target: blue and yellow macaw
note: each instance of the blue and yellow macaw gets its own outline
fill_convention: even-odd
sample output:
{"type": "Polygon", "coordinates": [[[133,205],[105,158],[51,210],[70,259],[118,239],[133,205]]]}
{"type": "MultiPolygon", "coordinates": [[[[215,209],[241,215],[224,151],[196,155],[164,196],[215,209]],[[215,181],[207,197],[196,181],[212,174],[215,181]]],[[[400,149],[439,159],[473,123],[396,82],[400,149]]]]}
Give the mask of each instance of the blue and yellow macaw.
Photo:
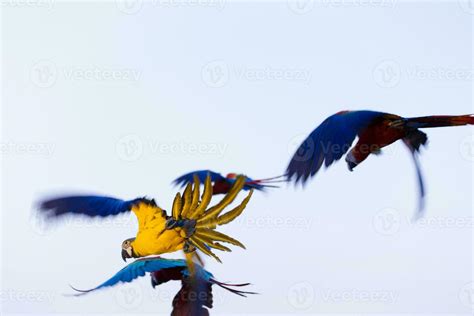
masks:
{"type": "Polygon", "coordinates": [[[249,283],[239,284],[230,284],[217,281],[211,273],[207,271],[200,265],[196,263],[194,267],[194,274],[190,273],[188,266],[185,260],[177,260],[165,259],[157,256],[138,259],[125,267],[118,272],[108,280],[93,289],[87,290],[80,290],[73,288],[76,291],[81,292],[73,296],[80,296],[101,289],[114,286],[120,283],[128,283],[149,273],[151,277],[152,286],[154,287],[172,280],[181,280],[181,287],[173,300],[173,308],[172,315],[201,315],[209,311],[204,307],[213,308],[212,286],[217,285],[233,293],[244,297],[248,294],[255,294],[257,293],[238,290],[232,287],[241,287],[249,285],[249,283]]]}
{"type": "MultiPolygon", "coordinates": [[[[213,194],[224,194],[228,193],[232,186],[235,182],[237,178],[238,174],[234,173],[228,173],[225,177],[221,174],[210,170],[196,170],[183,175],[174,180],[172,184],[178,185],[182,187],[189,183],[193,181],[194,176],[197,176],[201,182],[204,182],[204,179],[209,175],[213,184],[213,194]]],[[[277,188],[279,187],[271,184],[282,182],[286,182],[285,175],[274,177],[271,178],[261,179],[255,180],[246,176],[243,190],[246,191],[253,189],[260,191],[265,191],[266,188],[277,188]]]]}
{"type": "Polygon", "coordinates": [[[221,214],[227,206],[232,203],[244,186],[245,176],[239,176],[230,190],[218,204],[208,208],[212,195],[211,177],[206,177],[203,194],[200,198],[200,182],[198,177],[194,177],[194,184],[188,183],[182,195],[178,192],[174,199],[171,216],[167,216],[166,211],[162,209],[152,200],[145,198],[138,198],[126,201],[114,198],[102,196],[69,196],[50,199],[40,203],[40,211],[50,218],[57,218],[69,214],[79,214],[94,217],[105,217],[131,211],[137,216],[139,226],[136,237],[125,240],[122,244],[122,259],[136,258],[167,253],[182,250],[186,253],[189,260],[196,249],[197,249],[221,262],[211,249],[216,249],[224,251],[232,251],[227,247],[221,244],[223,242],[244,248],[244,245],[237,240],[215,230],[218,225],[223,225],[232,221],[241,214],[252,196],[253,190],[251,190],[245,199],[237,206],[228,212],[221,214]]]}
{"type": "Polygon", "coordinates": [[[449,126],[474,125],[474,115],[445,116],[433,116],[406,118],[392,114],[380,112],[363,110],[364,111],[341,111],[327,118],[311,133],[299,147],[287,167],[287,173],[288,179],[294,179],[295,183],[300,181],[304,183],[318,172],[323,163],[328,167],[348,152],[345,159],[349,169],[351,171],[371,154],[377,154],[385,147],[398,140],[402,140],[410,151],[414,160],[419,184],[420,200],[418,217],[423,209],[425,192],[417,155],[421,146],[427,143],[427,135],[418,129],[449,126]],[[358,141],[354,147],[350,147],[357,135],[358,141]]]}

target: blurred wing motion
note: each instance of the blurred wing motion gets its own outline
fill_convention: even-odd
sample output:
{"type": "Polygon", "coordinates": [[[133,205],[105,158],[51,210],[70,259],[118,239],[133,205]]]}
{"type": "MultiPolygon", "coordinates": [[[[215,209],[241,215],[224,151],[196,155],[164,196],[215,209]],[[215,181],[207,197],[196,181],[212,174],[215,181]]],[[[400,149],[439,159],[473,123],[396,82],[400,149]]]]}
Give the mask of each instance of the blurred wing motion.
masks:
{"type": "Polygon", "coordinates": [[[393,114],[371,111],[342,111],[331,116],[321,123],[305,140],[300,146],[292,158],[287,168],[288,179],[304,183],[319,171],[323,163],[328,167],[348,152],[345,159],[351,171],[371,154],[377,154],[385,147],[398,140],[402,140],[409,149],[415,165],[419,189],[419,204],[417,217],[421,216],[424,205],[425,192],[422,175],[418,159],[418,154],[421,146],[427,143],[427,135],[417,128],[425,128],[468,125],[474,125],[474,119],[473,115],[447,116],[433,116],[405,118],[393,114]],[[359,141],[351,148],[357,135],[359,141]]]}
{"type": "Polygon", "coordinates": [[[197,176],[200,182],[204,183],[207,177],[209,176],[212,183],[224,180],[226,178],[219,173],[208,170],[197,170],[192,172],[183,175],[179,177],[173,181],[173,184],[178,186],[183,187],[189,183],[192,183],[194,180],[194,176],[197,176]]]}
{"type": "Polygon", "coordinates": [[[77,296],[81,295],[107,287],[115,286],[120,283],[129,283],[138,278],[146,275],[144,274],[159,271],[166,271],[170,269],[187,269],[187,265],[185,260],[175,260],[165,259],[158,257],[151,257],[136,260],[122,269],[109,279],[103,283],[92,289],[86,290],[80,290],[73,288],[75,290],[81,293],[75,295],[77,296]]]}
{"type": "Polygon", "coordinates": [[[128,265],[102,284],[90,290],[80,290],[72,288],[79,293],[73,296],[80,296],[107,287],[114,286],[121,283],[128,283],[138,278],[150,273],[152,286],[154,287],[172,280],[180,280],[182,285],[175,297],[173,301],[173,310],[172,315],[208,315],[208,310],[204,307],[211,308],[213,304],[212,289],[212,285],[217,285],[233,293],[244,297],[248,294],[257,294],[253,292],[241,291],[233,287],[241,287],[249,285],[249,283],[239,284],[232,284],[222,283],[214,279],[214,276],[196,263],[194,276],[190,275],[187,265],[186,260],[173,260],[156,257],[149,257],[147,258],[139,259],[128,265]]]}
{"type": "Polygon", "coordinates": [[[224,242],[245,248],[239,241],[215,230],[217,226],[226,224],[232,221],[242,213],[254,192],[251,190],[246,198],[238,206],[223,214],[224,209],[232,203],[245,184],[245,176],[238,176],[227,193],[220,202],[208,209],[212,196],[213,191],[211,183],[211,176],[206,177],[202,197],[200,193],[200,181],[197,175],[193,177],[193,183],[188,183],[182,195],[178,192],[173,203],[171,216],[167,216],[166,212],[156,205],[155,201],[142,198],[126,201],[108,197],[94,196],[73,196],[51,199],[40,203],[39,210],[49,217],[59,217],[69,214],[80,214],[92,217],[98,216],[103,217],[131,211],[137,216],[139,227],[137,235],[123,251],[129,250],[128,257],[142,257],[150,255],[172,252],[182,249],[186,252],[192,252],[197,249],[221,262],[219,258],[212,252],[212,248],[224,251],[232,251],[219,242],[224,242]]]}
{"type": "Polygon", "coordinates": [[[58,217],[70,214],[82,214],[91,217],[102,217],[111,216],[130,211],[134,205],[147,200],[144,198],[139,198],[132,200],[126,201],[110,197],[89,195],[83,196],[75,196],[63,197],[47,200],[40,203],[39,208],[42,211],[49,217],[58,217]]]}
{"type": "MultiPolygon", "coordinates": [[[[194,181],[194,176],[197,176],[201,183],[203,183],[208,175],[211,177],[211,181],[213,185],[213,194],[223,194],[228,193],[235,181],[238,175],[234,173],[229,173],[224,177],[219,173],[208,170],[198,170],[183,175],[173,181],[173,184],[183,186],[194,181]]],[[[253,189],[263,191],[267,188],[279,188],[274,184],[282,182],[287,182],[286,175],[284,175],[275,177],[255,180],[249,177],[245,177],[245,182],[243,188],[244,192],[253,189]]]]}
{"type": "Polygon", "coordinates": [[[295,177],[295,183],[301,180],[304,184],[310,176],[314,176],[319,170],[324,162],[325,166],[328,167],[343,156],[349,149],[354,140],[373,120],[387,114],[381,112],[367,111],[344,111],[335,114],[329,117],[318,126],[303,142],[298,148],[291,160],[287,168],[287,175],[289,179],[295,177]]]}

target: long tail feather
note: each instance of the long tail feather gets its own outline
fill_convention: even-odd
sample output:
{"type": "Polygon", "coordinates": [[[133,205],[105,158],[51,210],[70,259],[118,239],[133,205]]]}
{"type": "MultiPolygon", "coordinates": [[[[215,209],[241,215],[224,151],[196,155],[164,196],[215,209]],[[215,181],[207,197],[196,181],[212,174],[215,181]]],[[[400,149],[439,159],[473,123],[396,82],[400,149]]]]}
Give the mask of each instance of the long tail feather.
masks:
{"type": "Polygon", "coordinates": [[[408,127],[417,128],[425,128],[442,127],[453,126],[470,125],[474,125],[474,114],[467,114],[469,115],[449,116],[445,115],[408,118],[405,121],[408,127]]]}
{"type": "Polygon", "coordinates": [[[237,284],[233,284],[223,283],[218,281],[214,279],[209,280],[214,284],[215,284],[237,295],[245,297],[250,294],[251,295],[257,294],[259,293],[248,291],[243,291],[235,289],[232,289],[232,287],[241,287],[250,285],[250,283],[237,284]]]}

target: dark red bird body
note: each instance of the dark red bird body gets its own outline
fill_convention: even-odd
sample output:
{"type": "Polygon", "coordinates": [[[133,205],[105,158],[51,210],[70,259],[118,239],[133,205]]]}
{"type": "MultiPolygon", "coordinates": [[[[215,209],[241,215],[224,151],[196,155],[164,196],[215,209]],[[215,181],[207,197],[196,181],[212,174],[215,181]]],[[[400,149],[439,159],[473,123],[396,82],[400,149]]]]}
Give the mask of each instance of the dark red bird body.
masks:
{"type": "Polygon", "coordinates": [[[226,180],[219,180],[215,182],[213,186],[213,193],[214,195],[219,194],[224,194],[228,193],[231,187],[232,187],[232,183],[231,183],[226,180]]]}
{"type": "Polygon", "coordinates": [[[328,167],[347,153],[345,158],[350,172],[371,154],[377,154],[385,147],[401,139],[409,149],[412,155],[415,164],[420,191],[419,215],[423,208],[424,186],[417,156],[421,146],[427,143],[427,135],[418,129],[424,128],[469,125],[474,125],[474,115],[467,115],[449,116],[445,115],[405,118],[392,114],[365,110],[363,111],[341,111],[327,118],[307,137],[297,150],[287,168],[288,179],[295,178],[295,182],[301,181],[304,183],[318,172],[323,164],[328,167]],[[359,137],[357,142],[351,150],[350,148],[356,137],[359,137]]]}
{"type": "Polygon", "coordinates": [[[359,134],[359,139],[358,141],[351,151],[352,154],[358,163],[364,161],[370,154],[379,152],[383,148],[406,136],[406,130],[399,128],[393,128],[390,126],[394,119],[402,119],[397,116],[392,116],[391,118],[385,117],[378,119],[359,134]]]}

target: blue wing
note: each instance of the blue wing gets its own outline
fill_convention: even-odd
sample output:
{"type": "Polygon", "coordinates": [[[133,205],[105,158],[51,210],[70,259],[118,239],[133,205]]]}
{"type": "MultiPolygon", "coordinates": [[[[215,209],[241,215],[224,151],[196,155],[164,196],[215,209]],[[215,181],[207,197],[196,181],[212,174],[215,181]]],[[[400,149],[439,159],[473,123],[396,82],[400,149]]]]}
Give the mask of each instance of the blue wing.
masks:
{"type": "Polygon", "coordinates": [[[147,199],[142,198],[126,201],[114,198],[101,196],[68,196],[42,201],[39,206],[39,210],[49,216],[54,217],[58,217],[67,214],[82,214],[93,217],[98,216],[103,217],[111,215],[116,215],[125,212],[130,211],[134,204],[147,199]]]}
{"type": "Polygon", "coordinates": [[[186,185],[187,183],[191,183],[195,180],[193,179],[194,175],[197,175],[201,183],[204,183],[208,174],[210,175],[211,179],[212,182],[221,181],[219,180],[223,180],[227,179],[220,174],[209,170],[198,170],[183,175],[174,180],[173,183],[174,185],[178,185],[182,187],[186,185]]]}
{"type": "MultiPolygon", "coordinates": [[[[87,290],[78,290],[74,288],[73,289],[81,293],[76,295],[82,295],[105,287],[109,287],[121,283],[128,283],[148,273],[171,268],[183,268],[182,272],[183,276],[188,276],[187,264],[186,261],[181,259],[177,260],[166,259],[159,257],[149,257],[147,258],[139,259],[123,268],[108,280],[93,289],[87,290]]],[[[196,276],[209,282],[212,277],[212,274],[205,270],[200,266],[196,264],[196,276]]]]}
{"type": "Polygon", "coordinates": [[[288,179],[292,179],[296,175],[295,184],[300,180],[304,183],[310,176],[314,176],[321,167],[324,161],[326,168],[334,162],[338,160],[348,151],[356,136],[375,119],[386,115],[386,113],[371,111],[348,111],[346,112],[340,112],[329,117],[318,126],[305,140],[299,147],[290,162],[287,168],[287,173],[288,179]]]}

